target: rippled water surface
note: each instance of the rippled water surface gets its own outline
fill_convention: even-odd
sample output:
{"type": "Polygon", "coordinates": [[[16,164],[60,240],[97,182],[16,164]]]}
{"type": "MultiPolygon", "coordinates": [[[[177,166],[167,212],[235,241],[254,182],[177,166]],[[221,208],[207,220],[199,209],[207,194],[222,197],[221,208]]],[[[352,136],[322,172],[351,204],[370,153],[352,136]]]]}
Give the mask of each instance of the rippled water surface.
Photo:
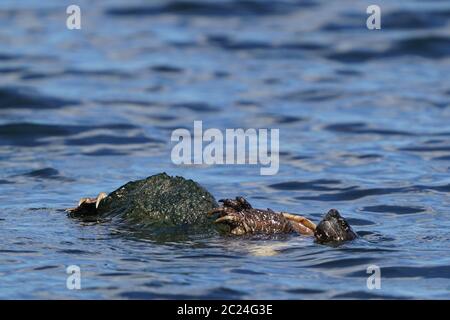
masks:
{"type": "Polygon", "coordinates": [[[370,31],[365,28],[367,1],[200,1],[77,1],[82,9],[82,31],[69,31],[65,27],[67,1],[0,1],[0,298],[289,298],[450,298],[450,176],[450,7],[447,1],[378,1],[382,9],[382,31],[370,31]],[[329,208],[338,208],[362,237],[338,247],[315,244],[311,238],[291,236],[277,239],[243,239],[224,237],[157,240],[146,234],[129,234],[109,223],[85,224],[68,218],[63,209],[75,205],[79,198],[113,190],[128,181],[164,171],[197,180],[219,199],[243,194],[257,207],[301,213],[317,222],[329,208]],[[194,120],[202,120],[205,128],[280,128],[280,172],[274,176],[260,176],[258,166],[174,166],[170,159],[170,135],[174,128],[192,128],[194,120]],[[66,289],[66,266],[79,265],[82,271],[82,291],[66,289]],[[372,263],[381,267],[382,289],[368,291],[366,269],[372,263]]]}

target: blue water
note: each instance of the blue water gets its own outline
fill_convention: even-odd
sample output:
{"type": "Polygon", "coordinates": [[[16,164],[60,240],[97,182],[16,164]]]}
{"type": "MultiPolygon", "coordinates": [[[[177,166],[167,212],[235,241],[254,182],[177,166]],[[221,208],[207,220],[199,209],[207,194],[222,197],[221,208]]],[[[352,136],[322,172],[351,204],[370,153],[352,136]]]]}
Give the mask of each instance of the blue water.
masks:
{"type": "Polygon", "coordinates": [[[331,298],[450,298],[450,81],[450,4],[446,1],[377,1],[382,9],[382,31],[369,31],[365,26],[369,1],[200,1],[77,1],[82,10],[82,30],[67,30],[65,9],[72,1],[1,0],[0,13],[0,299],[207,298],[318,299],[331,298]],[[315,244],[311,238],[298,236],[266,240],[220,237],[159,242],[144,234],[130,234],[111,223],[89,224],[69,219],[63,209],[76,205],[79,198],[113,190],[126,182],[164,171],[197,180],[219,199],[243,195],[256,207],[297,212],[318,221],[329,208],[338,208],[360,235],[359,240],[336,247],[315,244]],[[260,176],[259,166],[174,166],[171,161],[170,133],[177,128],[192,128],[194,120],[202,120],[205,128],[280,128],[280,172],[274,176],[260,176]],[[81,290],[66,289],[66,266],[77,265],[81,268],[81,290]],[[367,266],[376,264],[381,270],[381,289],[367,289],[367,266]]]}

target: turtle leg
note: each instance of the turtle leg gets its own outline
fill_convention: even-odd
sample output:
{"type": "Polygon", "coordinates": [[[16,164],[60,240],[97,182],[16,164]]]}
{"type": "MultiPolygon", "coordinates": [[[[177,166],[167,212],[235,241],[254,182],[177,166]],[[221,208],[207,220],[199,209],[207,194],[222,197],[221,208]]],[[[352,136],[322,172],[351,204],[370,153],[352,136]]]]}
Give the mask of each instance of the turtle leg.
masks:
{"type": "Polygon", "coordinates": [[[220,223],[233,224],[237,224],[241,221],[240,220],[237,216],[233,215],[229,214],[231,215],[225,215],[221,217],[220,217],[213,222],[216,223],[220,223]]]}
{"type": "Polygon", "coordinates": [[[97,214],[97,209],[100,203],[103,199],[107,197],[106,193],[101,192],[97,197],[93,198],[81,198],[79,202],[77,207],[68,209],[66,211],[70,213],[72,215],[93,215],[97,214]]]}
{"type": "Polygon", "coordinates": [[[316,225],[308,219],[302,216],[290,214],[288,213],[282,212],[282,214],[285,218],[289,220],[294,230],[301,234],[308,235],[313,235],[316,228],[316,225]]]}

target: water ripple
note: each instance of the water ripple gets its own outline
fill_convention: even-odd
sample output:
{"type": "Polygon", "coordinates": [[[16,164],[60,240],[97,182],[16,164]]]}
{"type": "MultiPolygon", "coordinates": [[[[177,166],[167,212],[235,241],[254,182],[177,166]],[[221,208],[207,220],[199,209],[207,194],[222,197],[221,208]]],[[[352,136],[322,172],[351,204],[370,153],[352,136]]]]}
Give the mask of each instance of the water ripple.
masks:
{"type": "Polygon", "coordinates": [[[29,88],[9,87],[0,87],[0,110],[5,109],[20,109],[24,108],[33,109],[49,109],[58,108],[69,105],[75,105],[79,102],[72,100],[68,100],[55,97],[45,96],[39,93],[35,90],[29,88]]]}

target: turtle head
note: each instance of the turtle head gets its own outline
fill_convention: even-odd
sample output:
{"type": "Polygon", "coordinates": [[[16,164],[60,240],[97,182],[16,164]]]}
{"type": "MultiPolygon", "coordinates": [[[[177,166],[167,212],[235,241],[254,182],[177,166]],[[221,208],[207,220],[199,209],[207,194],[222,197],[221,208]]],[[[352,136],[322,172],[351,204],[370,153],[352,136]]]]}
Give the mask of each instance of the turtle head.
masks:
{"type": "Polygon", "coordinates": [[[322,243],[327,242],[339,242],[343,241],[352,240],[356,238],[357,236],[348,223],[340,214],[337,210],[331,209],[321,221],[317,226],[315,230],[314,235],[317,241],[322,243]]]}

